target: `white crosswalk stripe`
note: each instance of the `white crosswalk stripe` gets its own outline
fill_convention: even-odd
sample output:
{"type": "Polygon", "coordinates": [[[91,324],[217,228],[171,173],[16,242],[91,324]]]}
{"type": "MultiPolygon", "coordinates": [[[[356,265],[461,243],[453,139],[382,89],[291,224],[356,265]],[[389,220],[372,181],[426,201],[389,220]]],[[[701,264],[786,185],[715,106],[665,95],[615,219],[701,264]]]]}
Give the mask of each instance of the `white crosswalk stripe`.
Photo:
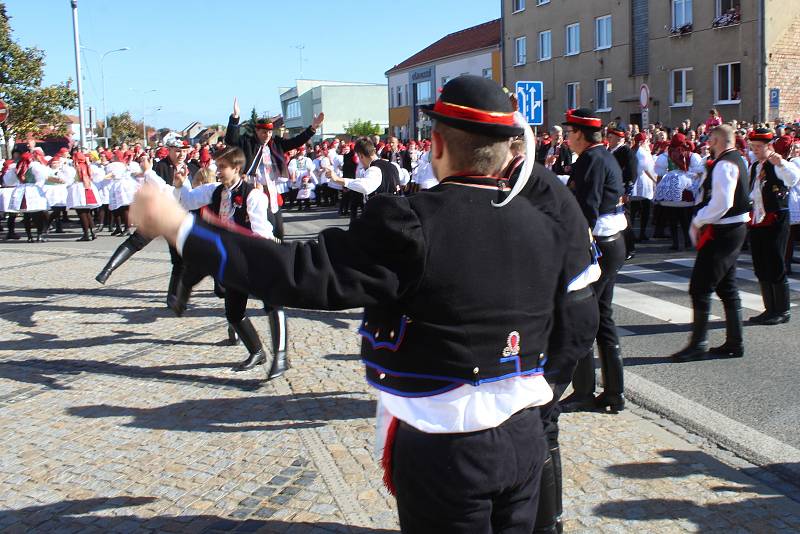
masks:
{"type": "MultiPolygon", "coordinates": [[[[643,282],[646,282],[680,291],[688,295],[689,285],[689,278],[666,272],[650,269],[642,268],[637,266],[624,267],[619,273],[643,282]]],[[[765,311],[762,298],[758,295],[740,290],[739,292],[743,307],[759,312],[765,311]]],[[[689,260],[692,264],[694,260],[689,260]]],[[[715,299],[720,300],[714,295],[715,299]]]]}
{"type": "MultiPolygon", "coordinates": [[[[752,269],[737,268],[736,274],[737,278],[757,283],[759,282],[752,269]]],[[[668,259],[666,262],[684,267],[693,267],[694,263],[694,259],[668,259]]],[[[789,281],[790,289],[797,292],[800,292],[800,282],[797,281],[790,278],[789,281]]]]}
{"type": "MultiPolygon", "coordinates": [[[[615,288],[614,303],[616,305],[667,323],[676,324],[691,324],[693,317],[688,291],[690,278],[674,273],[676,267],[692,268],[695,260],[691,258],[665,259],[655,268],[649,268],[639,265],[630,265],[622,268],[620,274],[637,281],[671,289],[684,295],[686,299],[686,305],[677,304],[671,301],[649,295],[640,289],[634,290],[627,287],[618,280],[615,288]],[[663,270],[657,268],[663,266],[663,270]]],[[[763,301],[760,294],[739,290],[743,307],[760,313],[764,311],[763,301]]],[[[737,279],[753,282],[758,281],[752,269],[737,267],[737,279]]],[[[619,336],[636,336],[636,333],[623,327],[618,327],[619,336]]],[[[791,290],[800,292],[800,281],[790,279],[791,290]]],[[[709,320],[721,320],[718,316],[711,315],[709,320]]]]}

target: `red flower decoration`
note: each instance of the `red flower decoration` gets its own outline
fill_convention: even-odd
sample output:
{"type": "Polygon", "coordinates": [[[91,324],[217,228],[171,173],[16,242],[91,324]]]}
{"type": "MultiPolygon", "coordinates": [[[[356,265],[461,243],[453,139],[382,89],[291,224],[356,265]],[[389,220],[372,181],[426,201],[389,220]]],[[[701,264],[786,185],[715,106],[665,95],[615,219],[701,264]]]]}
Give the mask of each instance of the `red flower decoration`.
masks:
{"type": "Polygon", "coordinates": [[[233,199],[234,206],[237,208],[241,208],[243,204],[243,199],[241,195],[235,195],[233,199]]]}

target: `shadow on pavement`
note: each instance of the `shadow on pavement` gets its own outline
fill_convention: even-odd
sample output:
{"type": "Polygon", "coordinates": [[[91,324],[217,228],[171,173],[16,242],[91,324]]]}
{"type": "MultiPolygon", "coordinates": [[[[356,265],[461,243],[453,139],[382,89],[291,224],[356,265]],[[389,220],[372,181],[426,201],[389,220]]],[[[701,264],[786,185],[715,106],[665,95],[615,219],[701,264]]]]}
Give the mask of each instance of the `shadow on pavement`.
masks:
{"type": "Polygon", "coordinates": [[[15,510],[0,510],[0,530],[31,533],[74,532],[185,532],[198,533],[251,532],[297,532],[366,534],[370,533],[385,534],[397,532],[393,530],[367,528],[327,522],[308,523],[303,521],[297,523],[266,519],[279,510],[268,505],[254,512],[264,518],[236,520],[214,515],[199,515],[140,517],[135,514],[135,507],[145,505],[158,500],[153,497],[120,497],[96,498],[80,500],[69,500],[38,506],[32,506],[15,510]],[[89,515],[93,512],[104,512],[121,508],[134,508],[123,515],[89,515]]]}
{"type": "MultiPolygon", "coordinates": [[[[234,363],[175,365],[146,367],[93,360],[71,359],[52,360],[33,359],[29,360],[16,360],[0,362],[0,378],[21,382],[41,385],[51,389],[70,389],[69,386],[58,383],[59,378],[73,376],[82,373],[88,373],[144,379],[175,381],[196,384],[205,384],[246,391],[257,391],[263,385],[262,374],[256,379],[247,379],[172,372],[183,370],[223,368],[231,368],[234,363]]],[[[260,368],[253,372],[261,372],[260,368]]]]}
{"type": "Polygon", "coordinates": [[[375,414],[375,401],[351,397],[347,395],[364,395],[359,393],[339,392],[329,392],[235,398],[189,400],[154,408],[138,408],[122,406],[96,405],[68,408],[67,413],[74,416],[87,418],[128,417],[133,418],[123,426],[151,429],[197,432],[230,432],[263,431],[316,427],[324,425],[323,421],[348,420],[370,418],[375,414]],[[285,422],[277,425],[270,423],[285,422]]]}
{"type": "MultiPolygon", "coordinates": [[[[626,520],[687,520],[695,524],[701,532],[734,525],[751,526],[759,532],[779,532],[777,528],[769,523],[771,518],[786,516],[776,507],[786,508],[787,500],[781,491],[769,487],[761,483],[755,484],[744,476],[740,476],[710,489],[729,502],[717,502],[701,503],[691,500],[691,495],[686,499],[668,499],[662,498],[612,501],[601,504],[593,508],[596,515],[626,520]],[[756,493],[765,497],[741,499],[735,502],[730,502],[732,498],[741,493],[756,493]],[[758,515],[764,519],[759,528],[751,522],[758,515]],[[733,525],[721,524],[727,520],[733,525]]],[[[606,467],[607,471],[622,479],[654,480],[662,478],[681,479],[696,475],[722,477],[733,469],[701,451],[664,450],[659,452],[663,457],[672,460],[667,462],[650,462],[623,464],[606,467]]],[[[738,469],[737,474],[756,476],[773,466],[738,469]]],[[[786,470],[797,469],[798,465],[782,465],[773,467],[786,470]]],[[[800,507],[796,508],[795,518],[800,517],[800,507]]]]}
{"type": "Polygon", "coordinates": [[[360,354],[330,354],[323,356],[323,360],[324,359],[331,361],[360,361],[361,359],[360,354]]]}

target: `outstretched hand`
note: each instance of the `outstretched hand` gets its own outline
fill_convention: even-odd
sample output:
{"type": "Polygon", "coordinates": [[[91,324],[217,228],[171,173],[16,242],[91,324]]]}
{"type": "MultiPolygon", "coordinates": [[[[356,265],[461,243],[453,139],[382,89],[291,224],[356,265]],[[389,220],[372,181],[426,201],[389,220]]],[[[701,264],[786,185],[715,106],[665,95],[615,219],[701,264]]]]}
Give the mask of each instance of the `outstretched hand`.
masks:
{"type": "Polygon", "coordinates": [[[323,122],[325,117],[324,112],[321,112],[321,113],[314,117],[314,118],[311,125],[314,130],[318,129],[318,128],[323,122]]]}
{"type": "Polygon", "coordinates": [[[238,97],[234,97],[233,108],[233,117],[238,119],[240,116],[240,109],[238,101],[238,97]]]}

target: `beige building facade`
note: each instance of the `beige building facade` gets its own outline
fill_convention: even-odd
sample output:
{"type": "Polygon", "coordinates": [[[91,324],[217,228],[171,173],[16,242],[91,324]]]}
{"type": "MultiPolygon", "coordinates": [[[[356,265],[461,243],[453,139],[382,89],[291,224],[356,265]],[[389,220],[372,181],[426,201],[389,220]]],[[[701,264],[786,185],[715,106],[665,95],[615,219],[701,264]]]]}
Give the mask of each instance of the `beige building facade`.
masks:
{"type": "Polygon", "coordinates": [[[645,83],[650,90],[649,121],[675,127],[688,118],[695,124],[705,121],[711,108],[717,109],[724,118],[751,121],[776,120],[793,121],[800,118],[800,54],[794,50],[800,25],[800,3],[772,0],[502,0],[504,83],[511,88],[519,79],[544,81],[545,125],[561,122],[565,110],[572,107],[593,108],[606,122],[620,118],[624,123],[641,123],[640,88],[645,83]]]}

